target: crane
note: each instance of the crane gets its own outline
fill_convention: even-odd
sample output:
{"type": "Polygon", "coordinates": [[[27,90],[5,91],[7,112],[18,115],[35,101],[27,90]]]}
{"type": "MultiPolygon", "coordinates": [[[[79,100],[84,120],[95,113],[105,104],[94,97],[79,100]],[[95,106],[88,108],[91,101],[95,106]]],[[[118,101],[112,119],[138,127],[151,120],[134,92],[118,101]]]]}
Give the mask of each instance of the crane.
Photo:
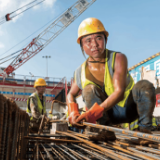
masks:
{"type": "Polygon", "coordinates": [[[36,37],[24,48],[22,49],[18,55],[4,71],[4,72],[0,75],[4,77],[6,74],[8,75],[21,66],[30,59],[37,54],[42,50],[54,39],[68,26],[78,17],[90,6],[97,0],[79,0],[76,2],[69,8],[60,16],[44,30],[36,37]]]}
{"type": "Polygon", "coordinates": [[[46,0],[39,0],[41,1],[37,0],[35,0],[23,6],[12,12],[5,15],[5,16],[0,19],[0,25],[6,22],[11,20],[24,12],[32,8],[37,5],[38,5],[46,0]]]}

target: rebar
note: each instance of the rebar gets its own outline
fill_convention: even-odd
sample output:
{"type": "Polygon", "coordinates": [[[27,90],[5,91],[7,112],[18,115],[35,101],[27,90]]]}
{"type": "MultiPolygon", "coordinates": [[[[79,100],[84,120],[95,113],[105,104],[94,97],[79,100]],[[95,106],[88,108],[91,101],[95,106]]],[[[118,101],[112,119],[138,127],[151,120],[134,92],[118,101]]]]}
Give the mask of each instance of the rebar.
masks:
{"type": "Polygon", "coordinates": [[[77,146],[76,147],[81,149],[86,152],[92,155],[93,155],[99,159],[101,159],[105,160],[107,159],[102,156],[96,153],[89,151],[89,150],[74,144],[73,146],[77,146]]]}
{"type": "Polygon", "coordinates": [[[56,145],[55,146],[65,153],[73,159],[75,160],[79,160],[77,158],[72,155],[68,152],[61,148],[60,146],[56,145]]]}
{"type": "MultiPolygon", "coordinates": [[[[81,138],[68,133],[59,131],[55,131],[60,134],[64,134],[72,137],[81,141],[82,142],[83,142],[89,145],[102,151],[105,152],[106,156],[112,158],[113,159],[117,159],[115,160],[120,159],[125,159],[123,157],[119,155],[114,153],[114,152],[110,150],[99,146],[89,141],[85,140],[81,138]]],[[[126,160],[128,159],[129,160],[127,157],[126,160]]]]}
{"type": "Polygon", "coordinates": [[[65,148],[68,149],[71,152],[75,154],[78,154],[79,158],[82,159],[82,160],[85,159],[85,160],[90,160],[89,158],[87,158],[81,154],[80,154],[76,152],[74,150],[71,150],[70,148],[63,145],[60,145],[65,148]],[[82,158],[80,158],[81,156],[82,158]],[[82,159],[82,158],[84,158],[82,159]]]}
{"type": "Polygon", "coordinates": [[[139,132],[132,131],[124,129],[117,128],[108,126],[100,125],[91,123],[83,122],[83,125],[92,127],[97,128],[103,129],[109,131],[120,133],[135,137],[136,137],[148,140],[149,141],[159,142],[160,144],[160,136],[155,136],[150,134],[139,132]]]}
{"type": "Polygon", "coordinates": [[[54,160],[50,153],[49,152],[44,146],[41,142],[41,145],[46,153],[49,159],[50,160],[54,160]]]}

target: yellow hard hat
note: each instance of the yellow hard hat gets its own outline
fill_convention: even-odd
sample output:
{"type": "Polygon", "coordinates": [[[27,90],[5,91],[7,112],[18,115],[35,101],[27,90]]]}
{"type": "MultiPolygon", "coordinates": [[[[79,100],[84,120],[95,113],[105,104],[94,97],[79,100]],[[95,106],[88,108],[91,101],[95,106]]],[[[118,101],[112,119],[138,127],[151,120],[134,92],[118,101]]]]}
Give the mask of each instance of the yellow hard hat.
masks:
{"type": "Polygon", "coordinates": [[[80,25],[78,29],[78,36],[77,43],[80,44],[80,40],[83,36],[91,34],[100,32],[104,32],[104,33],[106,36],[107,38],[109,34],[105,29],[101,21],[95,18],[88,18],[84,20],[83,20],[80,25]]]}
{"type": "Polygon", "coordinates": [[[50,109],[49,114],[52,114],[52,111],[50,109]]]}
{"type": "Polygon", "coordinates": [[[35,88],[39,86],[47,86],[46,82],[43,78],[39,78],[35,81],[34,85],[34,89],[35,88]]]}

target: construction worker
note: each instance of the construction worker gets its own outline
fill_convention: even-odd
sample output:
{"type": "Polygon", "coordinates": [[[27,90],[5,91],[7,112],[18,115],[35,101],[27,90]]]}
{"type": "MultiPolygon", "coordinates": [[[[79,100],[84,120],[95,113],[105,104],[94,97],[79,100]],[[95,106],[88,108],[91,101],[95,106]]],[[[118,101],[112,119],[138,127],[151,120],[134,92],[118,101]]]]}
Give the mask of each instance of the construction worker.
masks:
{"type": "Polygon", "coordinates": [[[26,112],[30,115],[30,129],[33,131],[37,132],[39,128],[40,123],[43,115],[47,116],[46,111],[46,99],[44,95],[46,87],[46,83],[44,79],[43,78],[39,78],[35,81],[34,86],[35,89],[37,91],[35,92],[30,96],[29,97],[27,101],[27,108],[26,112]]]}
{"type": "Polygon", "coordinates": [[[95,18],[86,18],[80,25],[78,31],[78,37],[77,42],[80,46],[84,55],[88,55],[87,60],[75,71],[74,76],[74,81],[71,87],[70,91],[67,96],[67,103],[69,110],[69,120],[72,125],[76,126],[76,124],[82,122],[82,120],[92,123],[97,123],[103,125],[114,125],[122,123],[130,123],[138,118],[139,131],[149,133],[151,133],[152,123],[152,116],[153,110],[155,106],[155,89],[152,83],[146,80],[141,80],[135,84],[127,69],[128,65],[127,59],[125,55],[119,52],[113,51],[106,49],[107,40],[109,33],[105,29],[101,21],[95,18]],[[75,100],[76,96],[81,88],[83,99],[88,110],[84,114],[80,115],[78,109],[78,105],[75,100]]]}

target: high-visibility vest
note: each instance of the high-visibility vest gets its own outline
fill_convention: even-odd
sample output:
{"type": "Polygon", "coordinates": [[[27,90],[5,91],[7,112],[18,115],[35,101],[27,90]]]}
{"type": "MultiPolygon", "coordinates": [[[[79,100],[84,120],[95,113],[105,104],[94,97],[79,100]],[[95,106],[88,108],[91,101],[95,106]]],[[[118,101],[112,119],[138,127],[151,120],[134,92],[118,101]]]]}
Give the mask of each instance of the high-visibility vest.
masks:
{"type": "MultiPolygon", "coordinates": [[[[130,130],[133,130],[138,128],[138,119],[130,123],[130,130]]],[[[156,127],[157,126],[155,117],[152,117],[152,126],[156,127]]]]}
{"type": "Polygon", "coordinates": [[[46,112],[46,108],[45,99],[43,102],[43,106],[42,104],[39,97],[36,92],[34,93],[28,98],[27,103],[27,107],[26,111],[31,117],[32,120],[33,118],[31,114],[30,103],[30,98],[34,97],[37,102],[38,108],[39,113],[42,114],[42,113],[45,114],[46,112]]]}
{"type": "Polygon", "coordinates": [[[122,129],[123,128],[125,129],[129,127],[129,123],[123,123],[122,125],[122,129]]]}
{"type": "MultiPolygon", "coordinates": [[[[105,67],[105,74],[104,79],[105,91],[108,96],[110,96],[114,91],[113,81],[114,68],[115,58],[116,52],[110,51],[107,48],[106,50],[105,67]]],[[[81,73],[79,73],[79,67],[75,72],[75,81],[79,87],[80,85],[82,89],[86,88],[84,87],[90,84],[96,85],[98,88],[99,86],[95,84],[95,83],[91,81],[86,78],[86,64],[87,60],[82,64],[80,69],[81,73]],[[81,77],[81,81],[79,82],[78,81],[80,80],[76,80],[79,78],[77,77],[81,77]],[[78,76],[78,74],[81,74],[81,76],[78,76]],[[79,84],[77,83],[81,83],[79,84]]],[[[127,78],[129,79],[129,83],[125,90],[124,97],[124,99],[117,104],[121,107],[124,107],[126,101],[134,85],[134,82],[128,71],[127,78]]]]}

